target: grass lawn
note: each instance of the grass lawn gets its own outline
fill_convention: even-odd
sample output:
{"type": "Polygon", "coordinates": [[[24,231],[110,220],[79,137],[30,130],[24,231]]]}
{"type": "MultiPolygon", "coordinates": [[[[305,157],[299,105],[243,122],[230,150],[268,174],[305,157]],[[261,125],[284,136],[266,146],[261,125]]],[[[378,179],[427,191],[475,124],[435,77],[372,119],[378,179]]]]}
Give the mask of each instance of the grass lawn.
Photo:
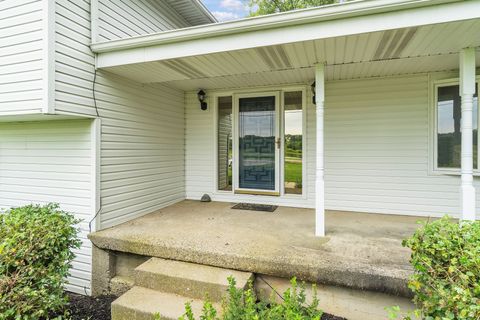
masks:
{"type": "MultiPolygon", "coordinates": [[[[301,159],[290,158],[294,161],[289,161],[288,158],[285,162],[285,181],[288,182],[294,182],[298,184],[302,184],[302,166],[301,159]]],[[[232,184],[232,169],[230,166],[228,169],[228,176],[229,186],[233,185],[232,184]]]]}
{"type": "Polygon", "coordinates": [[[302,183],[302,163],[300,162],[292,162],[286,161],[285,164],[285,181],[290,182],[302,183]]]}

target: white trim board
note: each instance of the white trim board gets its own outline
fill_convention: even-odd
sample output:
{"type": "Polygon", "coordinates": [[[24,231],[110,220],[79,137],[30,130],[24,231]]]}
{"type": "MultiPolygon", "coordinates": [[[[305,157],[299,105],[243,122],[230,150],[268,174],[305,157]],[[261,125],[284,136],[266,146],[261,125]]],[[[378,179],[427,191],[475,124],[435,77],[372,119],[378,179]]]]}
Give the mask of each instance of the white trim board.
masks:
{"type": "Polygon", "coordinates": [[[101,160],[100,161],[101,153],[101,118],[97,118],[92,120],[90,131],[91,147],[91,202],[92,220],[90,224],[91,226],[91,232],[93,232],[101,229],[100,220],[100,212],[101,208],[100,191],[101,190],[100,186],[101,178],[100,180],[101,160]]]}

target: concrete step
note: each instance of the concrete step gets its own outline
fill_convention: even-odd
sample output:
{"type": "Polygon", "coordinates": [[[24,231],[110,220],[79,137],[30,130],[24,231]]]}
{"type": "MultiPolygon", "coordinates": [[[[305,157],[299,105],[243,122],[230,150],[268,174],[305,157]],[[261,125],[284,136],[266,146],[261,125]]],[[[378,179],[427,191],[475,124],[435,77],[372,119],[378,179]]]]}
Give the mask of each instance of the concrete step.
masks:
{"type": "Polygon", "coordinates": [[[132,277],[124,276],[114,276],[110,281],[110,292],[112,295],[119,296],[123,294],[133,287],[134,286],[134,282],[132,277]]]}
{"type": "MultiPolygon", "coordinates": [[[[201,311],[203,306],[203,301],[196,299],[191,299],[174,294],[161,292],[141,287],[135,286],[112,303],[111,308],[112,320],[153,320],[156,313],[160,315],[160,320],[176,320],[184,314],[185,310],[185,303],[190,300],[194,314],[197,318],[201,315],[201,311]]],[[[218,303],[215,306],[219,313],[221,308],[218,303]]]]}
{"type": "Polygon", "coordinates": [[[250,279],[254,280],[252,273],[226,269],[196,264],[157,258],[152,258],[136,268],[134,274],[135,285],[159,291],[172,293],[195,299],[204,299],[207,293],[210,301],[219,302],[225,296],[228,285],[227,277],[232,276],[236,279],[237,284],[237,288],[246,288],[250,279]]]}

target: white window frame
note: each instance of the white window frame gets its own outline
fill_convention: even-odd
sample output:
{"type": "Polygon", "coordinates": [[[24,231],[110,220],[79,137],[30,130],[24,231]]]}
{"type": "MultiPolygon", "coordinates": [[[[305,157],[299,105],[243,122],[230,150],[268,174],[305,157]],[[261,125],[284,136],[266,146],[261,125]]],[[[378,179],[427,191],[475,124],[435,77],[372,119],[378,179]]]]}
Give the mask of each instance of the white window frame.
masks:
{"type": "MultiPolygon", "coordinates": [[[[232,115],[234,115],[235,110],[235,96],[247,94],[256,94],[260,92],[280,91],[279,103],[280,125],[280,138],[282,142],[279,156],[280,166],[279,178],[280,190],[280,195],[276,197],[295,200],[306,200],[308,195],[307,184],[307,128],[308,117],[307,106],[307,95],[308,85],[295,85],[282,87],[274,86],[245,89],[231,90],[223,90],[211,92],[211,96],[213,100],[213,107],[214,131],[214,194],[221,195],[243,196],[234,192],[236,180],[235,174],[232,169],[232,190],[218,190],[218,99],[221,97],[232,96],[232,115]],[[302,112],[303,116],[302,123],[302,194],[285,194],[284,171],[284,108],[284,92],[294,92],[296,91],[302,92],[302,112]]],[[[232,123],[232,137],[234,137],[236,123],[232,123]]],[[[256,197],[261,197],[272,198],[272,196],[254,195],[256,197]]],[[[234,154],[235,152],[235,146],[231,147],[234,154]]],[[[232,156],[235,162],[235,154],[232,156]]]]}
{"type": "MultiPolygon", "coordinates": [[[[459,78],[451,78],[447,79],[433,81],[430,87],[431,88],[430,99],[431,118],[430,123],[430,140],[429,160],[430,173],[434,175],[461,175],[461,168],[444,168],[438,167],[438,110],[437,106],[438,96],[438,88],[441,87],[459,85],[459,78]]],[[[477,112],[477,122],[479,127],[477,131],[477,167],[473,170],[475,176],[480,176],[480,104],[479,107],[479,112],[477,112]]],[[[480,92],[480,76],[476,78],[477,92],[480,92]]]]}

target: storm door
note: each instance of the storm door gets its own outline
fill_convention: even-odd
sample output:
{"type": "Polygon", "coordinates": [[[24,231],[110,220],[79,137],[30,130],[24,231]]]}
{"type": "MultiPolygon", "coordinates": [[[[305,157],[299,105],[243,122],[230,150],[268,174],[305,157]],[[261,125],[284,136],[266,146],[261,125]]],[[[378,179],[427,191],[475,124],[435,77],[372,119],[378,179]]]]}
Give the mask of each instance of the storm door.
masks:
{"type": "Polygon", "coordinates": [[[235,97],[236,101],[236,155],[237,159],[235,167],[236,181],[235,192],[240,193],[273,195],[279,195],[279,159],[281,143],[279,131],[279,94],[275,92],[250,95],[238,95],[235,97]]]}

